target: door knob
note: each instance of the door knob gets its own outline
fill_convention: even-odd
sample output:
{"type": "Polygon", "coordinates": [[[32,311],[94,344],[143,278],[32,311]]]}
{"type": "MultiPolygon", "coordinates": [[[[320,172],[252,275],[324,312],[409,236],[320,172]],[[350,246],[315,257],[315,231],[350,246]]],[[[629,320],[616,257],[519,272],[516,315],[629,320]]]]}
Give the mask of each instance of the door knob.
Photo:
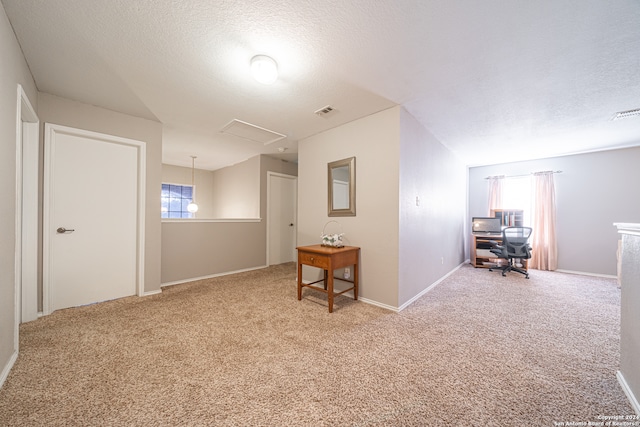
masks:
{"type": "Polygon", "coordinates": [[[57,233],[61,234],[69,232],[69,233],[75,231],[74,229],[67,229],[63,227],[59,227],[56,231],[57,231],[57,233]]]}
{"type": "Polygon", "coordinates": [[[289,226],[291,226],[291,227],[295,225],[292,223],[290,223],[289,226]]]}

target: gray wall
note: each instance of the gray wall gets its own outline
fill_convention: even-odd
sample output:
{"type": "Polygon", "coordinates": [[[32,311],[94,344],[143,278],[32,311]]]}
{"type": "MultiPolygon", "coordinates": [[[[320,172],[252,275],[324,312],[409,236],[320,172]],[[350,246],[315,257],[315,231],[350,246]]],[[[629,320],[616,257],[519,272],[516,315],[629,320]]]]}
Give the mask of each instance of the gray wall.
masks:
{"type": "MultiPolygon", "coordinates": [[[[195,217],[199,219],[257,219],[261,217],[261,180],[265,178],[261,172],[261,165],[266,164],[273,172],[283,170],[292,175],[297,175],[297,164],[289,163],[267,156],[258,155],[237,164],[212,171],[195,169],[196,199],[199,209],[195,217]]],[[[186,185],[191,185],[191,168],[162,164],[162,182],[186,185]]]]}
{"type": "MultiPolygon", "coordinates": [[[[162,137],[162,125],[157,122],[135,117],[47,94],[40,93],[38,97],[38,111],[42,125],[47,122],[146,142],[146,191],[145,264],[145,292],[152,292],[160,289],[160,205],[161,173],[162,137]]],[[[41,137],[45,134],[41,128],[41,137]]]]}
{"type": "Polygon", "coordinates": [[[17,84],[22,85],[33,107],[37,110],[37,92],[34,82],[3,8],[0,3],[0,183],[0,199],[4,201],[0,205],[0,227],[2,238],[0,248],[0,381],[5,378],[13,358],[17,356],[14,346],[15,334],[15,282],[16,272],[15,268],[16,202],[16,124],[17,102],[17,84]]]}
{"type": "Polygon", "coordinates": [[[466,208],[466,167],[447,149],[406,111],[401,110],[400,204],[399,245],[399,305],[405,304],[432,284],[465,261],[464,243],[464,223],[466,208]]]}
{"type": "Polygon", "coordinates": [[[232,272],[256,268],[265,266],[266,260],[266,241],[264,237],[264,221],[230,223],[232,222],[201,222],[197,220],[187,220],[178,222],[162,222],[162,260],[161,275],[163,284],[170,284],[232,272]]]}
{"type": "MultiPolygon", "coordinates": [[[[260,218],[245,222],[221,222],[189,220],[173,221],[162,221],[162,264],[161,279],[163,284],[170,284],[237,271],[258,268],[266,266],[267,171],[271,171],[296,176],[297,172],[297,164],[283,161],[262,155],[236,165],[238,169],[251,177],[255,176],[260,177],[258,181],[239,179],[241,183],[252,182],[255,188],[248,189],[243,193],[246,198],[253,194],[256,200],[246,200],[245,205],[255,204],[260,207],[260,218]]],[[[236,176],[235,171],[226,171],[224,176],[236,176]]]]}
{"type": "Polygon", "coordinates": [[[213,171],[212,176],[213,218],[260,218],[260,184],[263,177],[260,173],[260,164],[266,156],[254,156],[254,157],[234,165],[213,171]]]}
{"type": "Polygon", "coordinates": [[[484,177],[492,175],[515,175],[544,170],[560,170],[564,173],[554,175],[556,188],[558,256],[558,270],[607,275],[617,275],[616,253],[618,236],[612,224],[616,222],[640,222],[640,200],[636,186],[640,181],[640,147],[623,149],[488,166],[469,168],[469,223],[472,216],[483,216],[488,214],[488,184],[484,177]]]}

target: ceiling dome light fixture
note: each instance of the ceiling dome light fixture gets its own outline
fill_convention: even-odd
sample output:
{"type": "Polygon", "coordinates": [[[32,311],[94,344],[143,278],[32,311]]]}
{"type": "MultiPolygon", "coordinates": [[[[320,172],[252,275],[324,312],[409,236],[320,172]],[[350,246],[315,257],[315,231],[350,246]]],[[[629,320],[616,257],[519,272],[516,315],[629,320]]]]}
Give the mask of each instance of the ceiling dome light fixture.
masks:
{"type": "Polygon", "coordinates": [[[251,70],[254,78],[259,82],[265,84],[272,84],[278,79],[278,67],[276,61],[270,57],[265,55],[256,55],[251,60],[251,70]]]}

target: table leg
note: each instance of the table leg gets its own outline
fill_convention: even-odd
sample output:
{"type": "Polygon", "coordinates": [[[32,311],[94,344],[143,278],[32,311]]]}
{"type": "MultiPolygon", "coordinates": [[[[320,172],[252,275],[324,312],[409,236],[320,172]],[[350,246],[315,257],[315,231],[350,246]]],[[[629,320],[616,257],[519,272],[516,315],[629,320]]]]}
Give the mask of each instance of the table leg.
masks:
{"type": "Polygon", "coordinates": [[[302,264],[300,263],[298,263],[298,277],[297,288],[298,300],[301,300],[302,294],[302,264]]]}
{"type": "Polygon", "coordinates": [[[324,290],[327,290],[328,271],[329,270],[323,270],[324,278],[324,290]]]}
{"type": "Polygon", "coordinates": [[[333,274],[329,274],[328,277],[328,297],[329,313],[333,313],[333,308],[334,294],[333,287],[334,283],[333,274]]]}
{"type": "Polygon", "coordinates": [[[358,300],[358,283],[359,279],[358,270],[358,263],[354,264],[354,300],[358,300]]]}

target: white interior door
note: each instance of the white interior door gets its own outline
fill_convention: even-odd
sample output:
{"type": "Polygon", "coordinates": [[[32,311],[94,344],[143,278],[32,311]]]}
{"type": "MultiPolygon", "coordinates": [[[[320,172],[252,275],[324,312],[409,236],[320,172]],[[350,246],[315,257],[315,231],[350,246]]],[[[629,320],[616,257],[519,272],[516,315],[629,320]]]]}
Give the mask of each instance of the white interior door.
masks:
{"type": "Polygon", "coordinates": [[[140,184],[139,161],[140,152],[139,146],[128,144],[129,140],[53,125],[47,125],[45,147],[45,243],[43,288],[45,312],[118,298],[135,294],[139,267],[138,247],[139,195],[140,184]]]}
{"type": "Polygon", "coordinates": [[[268,190],[269,194],[268,201],[268,249],[269,265],[279,264],[294,261],[295,259],[296,236],[297,178],[293,176],[271,173],[270,172],[268,182],[269,185],[268,190]]]}

